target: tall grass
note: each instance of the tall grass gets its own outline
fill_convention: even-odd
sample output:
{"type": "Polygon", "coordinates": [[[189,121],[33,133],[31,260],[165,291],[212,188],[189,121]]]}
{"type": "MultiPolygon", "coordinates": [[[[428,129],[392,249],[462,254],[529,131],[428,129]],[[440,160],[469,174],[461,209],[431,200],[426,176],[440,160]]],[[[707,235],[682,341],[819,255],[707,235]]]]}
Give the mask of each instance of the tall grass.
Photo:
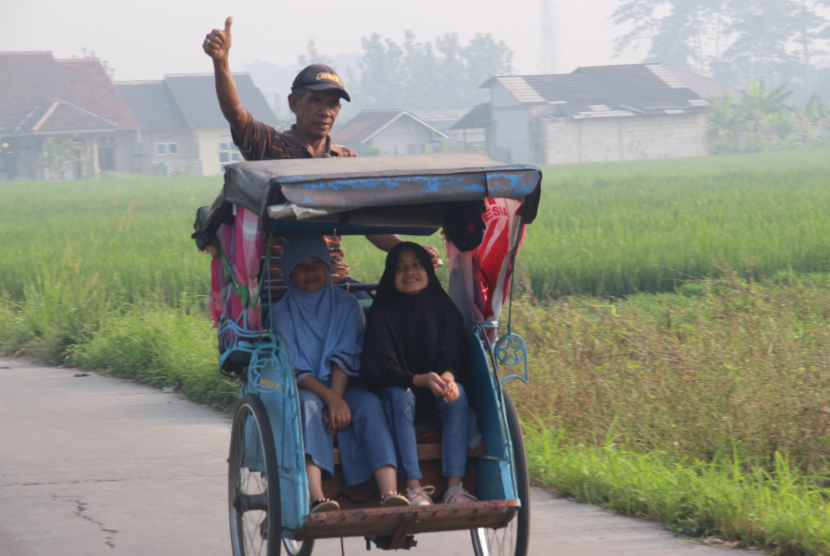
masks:
{"type": "Polygon", "coordinates": [[[633,293],[671,291],[677,283],[666,279],[678,277],[665,267],[697,277],[721,275],[716,266],[728,266],[744,278],[758,279],[789,267],[800,272],[821,272],[830,270],[830,148],[796,152],[689,159],[545,167],[541,209],[537,220],[529,229],[519,262],[537,294],[629,295],[633,293]]]}
{"type": "Polygon", "coordinates": [[[221,178],[174,178],[121,177],[117,179],[49,182],[8,182],[0,184],[0,288],[19,300],[23,297],[26,286],[34,284],[38,277],[86,287],[94,280],[97,285],[116,292],[128,302],[154,296],[174,305],[184,292],[205,294],[210,286],[207,259],[198,253],[189,237],[197,208],[211,202],[221,188],[221,178]]]}
{"type": "Polygon", "coordinates": [[[627,447],[643,452],[662,450],[679,458],[690,457],[706,462],[733,452],[740,460],[764,459],[770,462],[776,452],[788,452],[795,463],[807,471],[830,473],[830,320],[830,278],[826,275],[801,276],[784,272],[769,282],[752,284],[735,280],[689,285],[680,294],[638,295],[616,303],[578,296],[543,304],[526,297],[514,310],[516,326],[529,344],[533,387],[515,386],[517,405],[522,414],[542,416],[551,427],[564,430],[576,444],[602,445],[611,423],[627,447]]]}

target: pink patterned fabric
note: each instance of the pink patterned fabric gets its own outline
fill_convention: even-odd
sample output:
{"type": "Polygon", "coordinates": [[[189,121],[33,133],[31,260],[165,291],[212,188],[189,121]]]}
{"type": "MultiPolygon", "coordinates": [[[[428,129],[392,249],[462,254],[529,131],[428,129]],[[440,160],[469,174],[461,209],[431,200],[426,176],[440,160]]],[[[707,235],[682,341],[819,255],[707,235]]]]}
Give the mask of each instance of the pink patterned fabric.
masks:
{"type": "Polygon", "coordinates": [[[214,327],[218,327],[224,307],[228,287],[221,256],[211,259],[211,289],[209,297],[209,311],[214,321],[214,327]]]}
{"type": "MultiPolygon", "coordinates": [[[[263,233],[258,228],[258,216],[242,207],[235,204],[235,216],[233,226],[221,225],[217,233],[221,249],[231,264],[237,283],[241,286],[246,286],[251,300],[256,296],[259,290],[258,276],[264,248],[263,241],[263,233]]],[[[210,311],[217,325],[224,310],[225,316],[250,330],[262,330],[261,317],[261,300],[257,299],[256,306],[245,308],[247,323],[243,322],[243,305],[240,299],[230,288],[223,266],[223,261],[221,257],[212,260],[212,289],[210,297],[210,311]]]]}
{"type": "Polygon", "coordinates": [[[513,271],[512,262],[513,248],[518,249],[517,242],[523,238],[525,226],[521,221],[522,203],[507,199],[487,199],[484,217],[485,229],[482,241],[479,247],[472,251],[463,253],[449,242],[448,247],[449,272],[450,276],[449,293],[465,317],[468,325],[472,325],[474,321],[493,321],[498,319],[509,290],[510,281],[513,271]]]}

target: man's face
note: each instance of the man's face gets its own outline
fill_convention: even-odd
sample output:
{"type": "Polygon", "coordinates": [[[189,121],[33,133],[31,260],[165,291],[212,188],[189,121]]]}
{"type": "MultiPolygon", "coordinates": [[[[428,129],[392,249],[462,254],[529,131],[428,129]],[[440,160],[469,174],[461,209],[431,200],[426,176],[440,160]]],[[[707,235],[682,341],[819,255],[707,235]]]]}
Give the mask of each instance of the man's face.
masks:
{"type": "Polygon", "coordinates": [[[334,91],[317,92],[313,91],[304,91],[301,98],[291,93],[288,98],[290,109],[295,113],[297,126],[301,134],[311,139],[318,140],[325,139],[331,130],[341,107],[339,93],[334,91]]]}

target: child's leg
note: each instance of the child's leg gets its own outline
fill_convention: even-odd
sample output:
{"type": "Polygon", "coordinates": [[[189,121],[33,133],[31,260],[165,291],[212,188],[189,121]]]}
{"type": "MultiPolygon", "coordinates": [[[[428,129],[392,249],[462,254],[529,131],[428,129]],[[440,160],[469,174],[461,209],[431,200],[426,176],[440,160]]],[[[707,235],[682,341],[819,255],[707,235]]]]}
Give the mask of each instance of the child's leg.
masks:
{"type": "Polygon", "coordinates": [[[338,433],[338,442],[342,467],[347,488],[364,483],[374,475],[380,487],[382,496],[386,496],[397,490],[396,452],[384,412],[383,406],[378,396],[366,389],[356,385],[349,385],[343,397],[352,410],[352,425],[338,433]]]}
{"type": "Polygon", "coordinates": [[[441,398],[436,398],[439,407],[442,411],[442,462],[443,474],[448,480],[448,487],[460,485],[462,479],[466,474],[467,459],[469,439],[469,427],[468,404],[466,393],[462,385],[458,383],[459,397],[452,402],[447,403],[441,398]]]}
{"type": "Polygon", "coordinates": [[[306,456],[306,467],[309,483],[309,493],[312,501],[324,498],[322,486],[322,481],[332,478],[334,470],[334,463],[333,440],[323,421],[323,414],[325,406],[318,396],[308,390],[300,388],[298,390],[300,404],[303,436],[306,456]]]}
{"type": "Polygon", "coordinates": [[[322,488],[322,472],[320,468],[313,463],[310,455],[306,455],[306,471],[308,476],[310,497],[311,501],[321,500],[325,498],[322,488]]]}
{"type": "Polygon", "coordinates": [[[384,497],[397,492],[397,473],[395,467],[391,465],[386,465],[375,469],[374,474],[376,480],[378,484],[381,495],[384,497]]]}
{"type": "Polygon", "coordinates": [[[378,393],[383,405],[396,453],[398,464],[398,475],[400,479],[406,481],[409,488],[415,488],[420,487],[419,479],[423,476],[419,466],[415,433],[415,407],[416,399],[414,393],[409,389],[391,387],[379,389],[378,393]]]}

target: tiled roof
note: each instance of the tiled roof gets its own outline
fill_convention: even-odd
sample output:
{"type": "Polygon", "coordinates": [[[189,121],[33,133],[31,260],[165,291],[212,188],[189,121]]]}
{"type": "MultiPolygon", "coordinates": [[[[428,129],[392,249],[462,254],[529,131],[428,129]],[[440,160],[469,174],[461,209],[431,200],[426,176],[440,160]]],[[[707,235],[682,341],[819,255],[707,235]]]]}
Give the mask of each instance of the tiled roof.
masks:
{"type": "Polygon", "coordinates": [[[740,101],[742,97],[742,90],[688,70],[682,69],[669,70],[687,86],[697,93],[701,98],[708,99],[709,95],[720,98],[726,95],[731,95],[735,101],[740,101]]]}
{"type": "Polygon", "coordinates": [[[468,112],[451,127],[451,129],[474,129],[487,127],[489,124],[491,116],[490,102],[478,105],[468,112]]]}
{"type": "Polygon", "coordinates": [[[45,103],[29,114],[15,129],[14,133],[69,131],[85,131],[109,129],[118,130],[117,124],[63,101],[51,100],[45,103]]]}
{"type": "Polygon", "coordinates": [[[553,117],[570,117],[577,118],[631,116],[642,114],[696,112],[712,110],[707,103],[673,74],[658,64],[632,64],[578,68],[570,74],[514,76],[498,76],[490,79],[482,86],[489,86],[495,81],[500,82],[519,102],[540,105],[548,104],[557,107],[553,117]]]}
{"type": "Polygon", "coordinates": [[[130,81],[128,82],[116,82],[116,86],[122,96],[129,106],[142,130],[147,131],[185,129],[189,127],[171,92],[164,81],[130,81]]]}
{"type": "MultiPolygon", "coordinates": [[[[164,80],[181,112],[189,128],[223,127],[228,125],[220,109],[216,94],[214,74],[176,74],[165,76],[164,80]]],[[[248,74],[234,74],[234,80],[236,84],[242,106],[252,114],[254,118],[268,124],[275,126],[279,124],[278,120],[265,99],[248,74]]]]}
{"type": "Polygon", "coordinates": [[[420,124],[430,129],[441,136],[447,138],[444,133],[413,115],[413,113],[400,109],[364,109],[342,127],[332,133],[333,140],[339,144],[358,143],[364,143],[400,117],[407,117],[420,124]]]}
{"type": "Polygon", "coordinates": [[[456,122],[469,113],[471,109],[466,108],[464,109],[425,110],[419,111],[412,111],[411,114],[435,128],[443,132],[448,132],[456,122]]]}
{"type": "MultiPolygon", "coordinates": [[[[55,108],[46,123],[49,131],[68,131],[84,129],[98,129],[111,126],[85,127],[93,124],[91,117],[108,122],[121,130],[137,129],[138,125],[99,61],[95,59],[56,60],[50,51],[38,52],[0,52],[0,127],[4,128],[4,133],[29,133],[33,125],[32,120],[38,112],[41,116],[58,101],[62,102],[55,108]],[[24,121],[28,124],[28,129],[23,125],[24,121]]],[[[48,131],[42,125],[39,131],[48,131]]]]}

